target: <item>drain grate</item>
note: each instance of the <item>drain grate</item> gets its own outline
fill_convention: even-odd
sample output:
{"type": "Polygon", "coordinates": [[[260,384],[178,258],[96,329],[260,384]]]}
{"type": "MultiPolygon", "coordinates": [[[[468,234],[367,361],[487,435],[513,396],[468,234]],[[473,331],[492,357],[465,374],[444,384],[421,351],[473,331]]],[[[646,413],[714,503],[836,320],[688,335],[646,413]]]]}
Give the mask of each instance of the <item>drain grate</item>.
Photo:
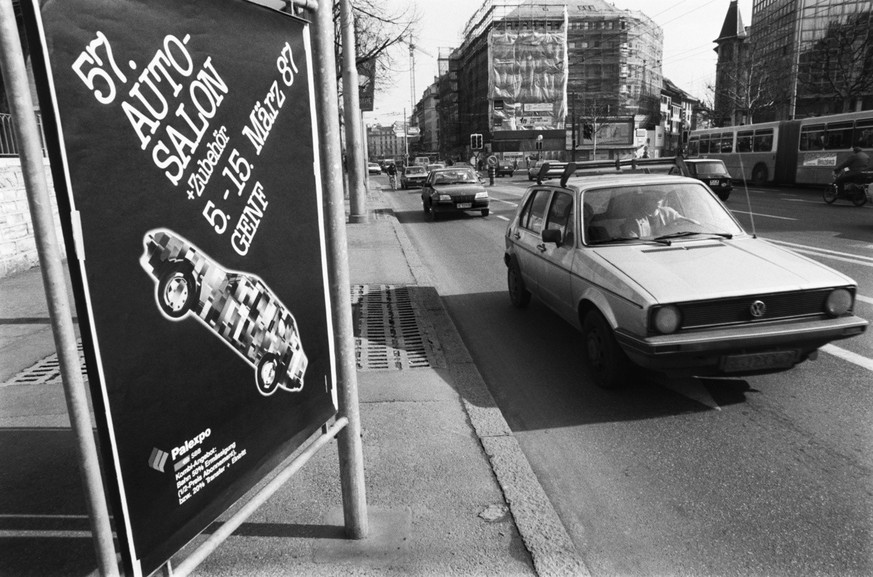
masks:
{"type": "MultiPolygon", "coordinates": [[[[30,367],[22,371],[6,382],[2,385],[56,384],[60,384],[62,382],[58,357],[56,353],[39,361],[30,367]]],[[[77,341],[77,346],[82,375],[87,381],[87,376],[81,339],[77,341]]]]}
{"type": "Polygon", "coordinates": [[[355,344],[357,367],[362,370],[375,370],[425,368],[431,366],[424,340],[419,327],[408,289],[392,285],[354,285],[352,289],[352,302],[357,311],[357,319],[355,337],[355,344]]]}

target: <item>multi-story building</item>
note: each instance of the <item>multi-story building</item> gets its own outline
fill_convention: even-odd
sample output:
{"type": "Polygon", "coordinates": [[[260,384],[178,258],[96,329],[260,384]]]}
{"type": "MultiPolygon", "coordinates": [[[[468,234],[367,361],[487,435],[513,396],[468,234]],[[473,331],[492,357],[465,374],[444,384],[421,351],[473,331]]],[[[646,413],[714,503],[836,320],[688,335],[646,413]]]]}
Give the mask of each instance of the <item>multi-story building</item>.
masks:
{"type": "Polygon", "coordinates": [[[660,28],[643,13],[619,9],[603,0],[487,0],[468,22],[464,32],[465,42],[448,56],[448,78],[440,78],[439,120],[455,123],[443,126],[443,146],[454,141],[454,153],[461,158],[469,154],[469,134],[484,134],[487,149],[496,152],[564,159],[579,152],[581,159],[596,156],[610,158],[637,148],[636,129],[653,129],[659,122],[659,104],[662,85],[661,62],[663,38],[660,28]],[[588,132],[585,125],[600,127],[588,132]],[[595,135],[602,134],[599,144],[595,135]]]}
{"type": "Polygon", "coordinates": [[[434,82],[425,90],[420,101],[416,104],[414,124],[416,124],[420,131],[419,139],[416,145],[416,155],[426,155],[435,159],[439,157],[440,128],[438,120],[437,104],[439,100],[439,90],[436,78],[434,82]]]}
{"type": "Polygon", "coordinates": [[[408,140],[404,135],[404,128],[400,122],[389,126],[383,126],[378,124],[367,127],[367,142],[369,161],[379,161],[383,159],[394,159],[399,160],[405,158],[408,144],[408,140]]]}
{"type": "Polygon", "coordinates": [[[751,44],[750,65],[750,91],[762,95],[753,120],[758,121],[792,118],[873,108],[873,39],[869,34],[873,25],[873,3],[869,0],[754,0],[750,33],[751,44]]]}

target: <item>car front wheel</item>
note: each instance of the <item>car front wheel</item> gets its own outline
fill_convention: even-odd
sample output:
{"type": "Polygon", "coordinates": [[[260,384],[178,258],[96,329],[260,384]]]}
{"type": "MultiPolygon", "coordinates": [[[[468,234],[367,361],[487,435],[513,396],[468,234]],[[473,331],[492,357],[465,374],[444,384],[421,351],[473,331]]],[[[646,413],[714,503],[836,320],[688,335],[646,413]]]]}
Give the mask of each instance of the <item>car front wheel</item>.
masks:
{"type": "Polygon", "coordinates": [[[585,356],[591,375],[598,386],[605,389],[617,389],[626,385],[631,373],[630,368],[630,361],[618,344],[611,328],[604,317],[597,311],[592,310],[585,314],[582,325],[583,345],[585,349],[585,356]]]}
{"type": "Polygon", "coordinates": [[[258,390],[262,395],[267,396],[272,395],[278,387],[280,377],[279,360],[277,355],[273,353],[267,353],[261,358],[257,368],[256,379],[258,390]]]}

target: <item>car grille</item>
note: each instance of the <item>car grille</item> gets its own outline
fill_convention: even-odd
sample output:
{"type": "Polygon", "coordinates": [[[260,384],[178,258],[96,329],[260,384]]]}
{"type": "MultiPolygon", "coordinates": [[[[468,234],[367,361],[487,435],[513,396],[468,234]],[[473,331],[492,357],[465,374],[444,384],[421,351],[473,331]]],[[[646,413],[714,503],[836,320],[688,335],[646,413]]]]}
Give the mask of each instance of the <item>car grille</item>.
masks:
{"type": "Polygon", "coordinates": [[[460,203],[467,202],[473,202],[475,198],[475,195],[452,195],[452,201],[460,203]]]}
{"type": "Polygon", "coordinates": [[[761,295],[690,303],[679,305],[682,312],[682,328],[687,329],[772,320],[824,314],[824,304],[832,289],[761,295]],[[761,317],[752,316],[752,304],[761,300],[767,309],[761,317]]]}

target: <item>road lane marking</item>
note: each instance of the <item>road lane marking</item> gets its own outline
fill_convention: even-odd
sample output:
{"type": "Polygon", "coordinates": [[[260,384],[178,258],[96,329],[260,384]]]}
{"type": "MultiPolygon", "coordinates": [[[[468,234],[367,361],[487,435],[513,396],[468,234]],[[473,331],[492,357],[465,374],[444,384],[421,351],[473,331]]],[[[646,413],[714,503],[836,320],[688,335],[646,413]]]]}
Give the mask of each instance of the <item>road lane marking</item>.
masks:
{"type": "Polygon", "coordinates": [[[873,304],[873,298],[866,297],[861,295],[856,295],[856,300],[863,302],[867,304],[873,304]]]}
{"type": "Polygon", "coordinates": [[[508,222],[510,221],[510,219],[504,216],[500,215],[495,215],[497,218],[508,222]]]}
{"type": "Polygon", "coordinates": [[[873,257],[871,257],[826,249],[767,238],[768,242],[787,247],[798,252],[809,255],[822,257],[869,267],[873,267],[873,257]]]}
{"type": "Polygon", "coordinates": [[[800,220],[796,218],[785,217],[760,213],[753,213],[748,211],[734,210],[732,208],[732,212],[737,213],[746,214],[750,214],[754,216],[764,217],[769,218],[784,220],[795,221],[800,220]]]}
{"type": "Polygon", "coordinates": [[[841,348],[831,344],[827,344],[820,348],[820,350],[873,372],[873,359],[868,358],[853,352],[841,348]]]}
{"type": "Polygon", "coordinates": [[[500,202],[511,205],[511,206],[516,207],[519,205],[515,202],[505,200],[493,197],[492,196],[491,200],[496,202],[500,202]]]}

